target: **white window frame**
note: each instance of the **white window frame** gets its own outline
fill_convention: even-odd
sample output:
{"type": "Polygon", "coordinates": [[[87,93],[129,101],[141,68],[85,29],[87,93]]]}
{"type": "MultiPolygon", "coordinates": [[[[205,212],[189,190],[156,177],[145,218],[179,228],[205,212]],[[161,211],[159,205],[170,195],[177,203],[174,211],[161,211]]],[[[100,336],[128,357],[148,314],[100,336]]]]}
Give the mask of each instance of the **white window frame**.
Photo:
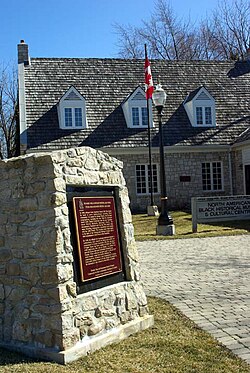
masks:
{"type": "Polygon", "coordinates": [[[68,101],[67,104],[63,105],[63,119],[62,117],[63,127],[65,129],[70,129],[74,128],[82,129],[83,127],[83,110],[82,105],[79,105],[79,103],[75,103],[74,101],[68,101]],[[81,109],[82,117],[82,122],[81,126],[77,125],[76,126],[76,122],[75,109],[81,109]],[[65,109],[69,109],[71,110],[72,118],[72,126],[67,126],[66,123],[66,116],[65,109]]]}
{"type": "Polygon", "coordinates": [[[212,105],[210,101],[204,101],[196,100],[194,104],[194,115],[193,113],[194,119],[194,127],[214,127],[215,119],[215,112],[214,105],[212,105]],[[210,108],[211,110],[211,123],[206,123],[206,114],[205,112],[206,108],[210,108]],[[202,110],[202,123],[197,123],[197,108],[201,108],[202,110]]]}
{"type": "Polygon", "coordinates": [[[216,125],[216,109],[215,100],[210,94],[203,86],[202,88],[200,88],[196,95],[190,101],[187,97],[183,104],[186,111],[191,124],[193,127],[206,128],[215,127],[216,125]],[[206,116],[205,112],[206,108],[210,108],[211,110],[211,123],[206,124],[206,116]],[[198,107],[202,108],[202,122],[201,124],[197,123],[197,109],[198,107]],[[203,99],[199,99],[202,95],[203,99]]]}
{"type": "Polygon", "coordinates": [[[67,130],[78,129],[82,129],[87,128],[86,106],[85,100],[83,96],[73,87],[71,87],[62,97],[59,102],[58,107],[58,111],[59,125],[61,129],[67,130]],[[75,109],[77,108],[81,109],[82,113],[82,125],[80,126],[76,126],[75,115],[75,109]],[[65,117],[65,109],[71,109],[72,111],[72,126],[66,126],[65,117]],[[67,99],[67,97],[71,94],[75,95],[76,99],[67,99]]]}
{"type": "MultiPolygon", "coordinates": [[[[147,111],[147,102],[145,92],[141,87],[137,87],[133,93],[123,102],[122,107],[127,126],[128,128],[139,129],[143,128],[146,129],[148,125],[147,123],[143,125],[142,116],[142,108],[146,109],[147,111]],[[133,113],[132,115],[133,108],[137,108],[139,113],[139,125],[134,125],[133,120],[133,113]],[[139,99],[136,98],[141,98],[139,99]]],[[[154,127],[153,121],[152,118],[152,100],[148,100],[149,108],[149,113],[150,127],[154,127]]]]}
{"type": "Polygon", "coordinates": [[[210,106],[200,106],[196,105],[195,109],[196,113],[195,112],[196,118],[196,122],[197,126],[208,126],[212,125],[212,107],[210,106]],[[210,118],[211,120],[208,124],[207,122],[206,113],[206,109],[210,109],[210,118]],[[198,120],[197,109],[201,109],[201,123],[198,123],[198,120]]]}
{"type": "MultiPolygon", "coordinates": [[[[137,163],[135,166],[135,185],[136,195],[139,196],[145,196],[150,194],[150,190],[149,173],[150,165],[146,163],[137,163]],[[138,192],[138,187],[137,170],[137,166],[144,166],[145,168],[145,186],[144,186],[146,191],[147,192],[143,193],[138,192]]],[[[159,194],[159,165],[155,163],[152,164],[152,169],[155,165],[156,167],[156,173],[157,191],[155,190],[153,190],[154,195],[155,194],[159,194]]],[[[154,176],[153,178],[153,184],[154,182],[154,176]]]]}
{"type": "Polygon", "coordinates": [[[148,124],[146,121],[146,124],[143,124],[143,117],[142,113],[143,109],[146,109],[147,111],[147,107],[146,107],[139,102],[136,101],[135,100],[131,106],[131,128],[147,128],[148,124]],[[133,109],[138,109],[139,119],[139,124],[137,125],[134,124],[133,117],[133,109]]]}
{"type": "Polygon", "coordinates": [[[210,161],[208,162],[202,162],[201,167],[202,184],[202,188],[203,192],[219,192],[224,191],[224,176],[223,165],[222,161],[210,161]],[[221,182],[221,189],[216,189],[215,187],[217,179],[217,176],[215,181],[214,179],[213,166],[215,164],[220,164],[221,176],[220,174],[221,182]],[[208,183],[204,184],[203,177],[203,164],[205,164],[209,165],[209,172],[211,183],[211,189],[207,189],[207,184],[208,183]],[[205,185],[205,189],[204,187],[205,185]]]}

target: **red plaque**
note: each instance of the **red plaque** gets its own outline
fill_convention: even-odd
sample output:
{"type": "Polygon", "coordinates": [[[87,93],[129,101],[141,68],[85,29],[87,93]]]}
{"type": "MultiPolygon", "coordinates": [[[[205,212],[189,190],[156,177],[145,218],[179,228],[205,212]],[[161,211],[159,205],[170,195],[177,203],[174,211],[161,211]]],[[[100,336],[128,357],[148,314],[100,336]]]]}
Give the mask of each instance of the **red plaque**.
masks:
{"type": "Polygon", "coordinates": [[[93,279],[104,277],[122,271],[120,250],[114,201],[114,197],[74,197],[73,200],[74,214],[75,218],[78,248],[80,260],[80,267],[81,279],[83,282],[93,279]]]}

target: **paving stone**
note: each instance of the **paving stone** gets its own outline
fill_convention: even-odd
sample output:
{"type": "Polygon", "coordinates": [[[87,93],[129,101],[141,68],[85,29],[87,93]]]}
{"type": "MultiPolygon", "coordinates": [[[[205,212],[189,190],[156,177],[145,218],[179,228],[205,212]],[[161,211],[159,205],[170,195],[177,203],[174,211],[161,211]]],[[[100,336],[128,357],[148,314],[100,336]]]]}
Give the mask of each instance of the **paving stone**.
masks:
{"type": "Polygon", "coordinates": [[[218,341],[219,341],[223,344],[227,346],[230,345],[235,344],[236,342],[236,341],[233,337],[229,336],[225,336],[221,337],[217,337],[218,341]]]}
{"type": "Polygon", "coordinates": [[[236,327],[225,327],[227,328],[223,328],[223,329],[226,333],[231,335],[233,334],[237,334],[239,331],[240,330],[236,327]]]}
{"type": "Polygon", "coordinates": [[[144,286],[148,295],[157,295],[173,304],[200,327],[208,331],[223,344],[246,361],[250,362],[250,300],[249,296],[250,288],[250,270],[249,266],[250,260],[250,234],[240,236],[225,237],[209,238],[200,238],[165,241],[143,242],[137,242],[141,258],[141,269],[144,286]]]}
{"type": "Polygon", "coordinates": [[[223,337],[227,336],[227,334],[221,330],[217,329],[213,330],[212,330],[208,333],[212,334],[215,338],[223,337]]]}
{"type": "MultiPolygon", "coordinates": [[[[230,343],[226,344],[227,348],[228,348],[235,353],[235,351],[238,351],[239,349],[243,349],[243,346],[239,343],[235,342],[230,343]]],[[[245,350],[249,351],[248,349],[245,350]]]]}
{"type": "Polygon", "coordinates": [[[249,352],[249,350],[243,346],[241,345],[237,350],[237,348],[233,350],[234,354],[235,354],[239,356],[248,354],[249,352]]]}

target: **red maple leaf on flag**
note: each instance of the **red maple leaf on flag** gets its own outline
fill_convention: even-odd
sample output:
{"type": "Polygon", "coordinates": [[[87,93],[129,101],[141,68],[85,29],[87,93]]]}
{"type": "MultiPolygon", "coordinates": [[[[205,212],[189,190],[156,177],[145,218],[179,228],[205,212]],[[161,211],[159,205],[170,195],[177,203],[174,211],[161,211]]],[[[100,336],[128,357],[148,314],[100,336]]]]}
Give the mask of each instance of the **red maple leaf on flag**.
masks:
{"type": "Polygon", "coordinates": [[[154,92],[153,81],[151,71],[150,63],[147,57],[146,57],[144,66],[145,72],[145,83],[146,99],[152,98],[153,90],[154,92]]]}

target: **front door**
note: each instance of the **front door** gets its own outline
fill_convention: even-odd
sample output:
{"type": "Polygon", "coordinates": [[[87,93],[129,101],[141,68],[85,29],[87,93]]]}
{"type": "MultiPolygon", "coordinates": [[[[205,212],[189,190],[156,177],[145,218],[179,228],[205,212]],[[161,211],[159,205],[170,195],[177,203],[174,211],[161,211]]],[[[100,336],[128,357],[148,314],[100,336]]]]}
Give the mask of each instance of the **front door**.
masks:
{"type": "Polygon", "coordinates": [[[250,165],[245,165],[245,181],[246,191],[246,195],[250,195],[250,165]]]}

